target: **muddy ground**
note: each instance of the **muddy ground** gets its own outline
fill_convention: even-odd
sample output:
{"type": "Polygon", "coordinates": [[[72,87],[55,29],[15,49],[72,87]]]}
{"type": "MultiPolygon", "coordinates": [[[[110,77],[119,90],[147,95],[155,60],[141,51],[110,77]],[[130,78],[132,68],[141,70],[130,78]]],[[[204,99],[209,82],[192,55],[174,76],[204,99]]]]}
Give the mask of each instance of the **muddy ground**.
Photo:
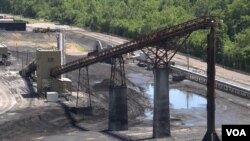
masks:
{"type": "MultiPolygon", "coordinates": [[[[146,86],[153,83],[153,73],[145,68],[138,67],[136,62],[127,61],[125,66],[126,70],[127,82],[129,89],[128,97],[129,115],[129,131],[109,132],[107,130],[108,91],[110,74],[110,65],[105,63],[97,63],[89,67],[90,83],[93,94],[91,94],[94,111],[92,116],[79,114],[75,114],[72,110],[76,102],[76,92],[73,92],[68,101],[62,98],[59,103],[49,103],[44,99],[35,94],[31,88],[31,83],[22,78],[18,75],[18,71],[28,62],[35,58],[34,53],[37,46],[42,48],[47,41],[46,48],[53,47],[55,35],[43,34],[43,36],[34,34],[30,35],[24,34],[6,34],[0,33],[1,39],[5,39],[12,38],[12,41],[18,41],[22,38],[22,42],[18,42],[17,49],[14,42],[8,41],[13,54],[10,60],[13,63],[9,66],[0,66],[0,136],[0,140],[12,141],[45,140],[47,141],[60,140],[145,140],[143,139],[152,140],[152,120],[146,118],[143,111],[148,108],[152,110],[152,105],[150,105],[149,98],[145,93],[146,86]],[[19,51],[18,56],[15,51],[19,51]]],[[[161,139],[170,141],[174,140],[181,141],[185,141],[195,140],[200,141],[206,132],[206,108],[180,109],[178,110],[171,108],[171,121],[172,137],[161,139]]],[[[221,124],[249,124],[250,109],[250,101],[220,91],[216,91],[216,128],[219,135],[221,134],[221,124]]],[[[170,82],[170,88],[176,88],[206,96],[206,87],[202,85],[186,80],[179,83],[170,82]]],[[[71,37],[69,46],[74,46],[74,42],[84,46],[86,41],[81,42],[83,37],[77,36],[70,32],[68,33],[71,37]]],[[[67,61],[71,61],[83,56],[84,52],[79,53],[79,47],[76,51],[78,53],[68,52],[67,61]]],[[[73,80],[74,91],[77,85],[78,71],[74,71],[65,75],[73,80]]],[[[84,93],[80,93],[80,105],[87,107],[89,104],[88,95],[84,93]]],[[[93,42],[87,42],[91,46],[93,42]]],[[[86,48],[86,50],[91,50],[91,48],[86,48]]]]}
{"type": "MultiPolygon", "coordinates": [[[[90,66],[90,82],[93,92],[92,97],[94,109],[93,116],[75,114],[71,111],[71,107],[75,106],[75,100],[69,101],[63,100],[57,103],[48,103],[43,99],[34,94],[27,93],[27,89],[19,93],[21,87],[11,87],[11,89],[16,88],[16,92],[8,94],[21,96],[16,98],[17,103],[7,112],[0,115],[0,136],[1,140],[19,140],[23,141],[30,140],[56,140],[62,138],[71,140],[73,138],[77,140],[89,138],[93,140],[130,140],[147,139],[151,140],[152,134],[152,120],[145,119],[144,112],[145,108],[152,108],[148,102],[148,97],[143,92],[145,85],[153,83],[153,73],[143,68],[138,67],[136,63],[129,62],[126,66],[126,73],[128,77],[127,83],[131,90],[128,94],[129,110],[130,115],[129,122],[129,130],[121,132],[107,132],[108,88],[108,81],[110,74],[110,65],[105,63],[100,63],[90,66]]],[[[202,109],[180,110],[171,109],[171,113],[172,137],[164,140],[201,140],[206,130],[206,111],[203,107],[202,109]]],[[[250,122],[248,118],[250,115],[249,108],[250,104],[249,100],[239,98],[216,90],[217,95],[216,102],[216,125],[219,136],[221,134],[220,128],[222,124],[246,124],[250,122]]],[[[1,81],[8,88],[16,81],[25,81],[19,76],[14,74],[21,65],[20,61],[18,64],[14,63],[6,68],[1,70],[1,77],[9,80],[1,81]],[[12,72],[10,75],[3,75],[8,72],[12,72]]],[[[179,83],[171,83],[170,88],[176,88],[197,93],[205,96],[206,92],[206,87],[186,80],[179,83]]],[[[76,81],[78,71],[67,74],[67,76],[76,81]]],[[[26,82],[19,85],[26,89],[26,82]]],[[[68,60],[77,58],[78,57],[68,56],[68,60]]],[[[82,102],[84,106],[88,105],[88,101],[82,102]]],[[[14,56],[12,59],[15,60],[14,56]]]]}

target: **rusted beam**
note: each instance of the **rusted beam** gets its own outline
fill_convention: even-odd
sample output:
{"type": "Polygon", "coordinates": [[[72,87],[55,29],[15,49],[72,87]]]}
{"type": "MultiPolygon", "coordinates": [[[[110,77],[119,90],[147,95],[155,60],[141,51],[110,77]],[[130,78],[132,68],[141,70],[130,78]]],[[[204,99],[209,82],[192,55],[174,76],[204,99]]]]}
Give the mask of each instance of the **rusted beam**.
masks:
{"type": "Polygon", "coordinates": [[[109,49],[108,50],[104,50],[95,55],[79,59],[75,61],[70,62],[64,65],[56,67],[51,70],[51,76],[54,77],[58,76],[58,75],[66,73],[92,64],[98,62],[102,61],[109,58],[123,54],[124,54],[137,50],[139,50],[145,47],[152,46],[158,43],[163,42],[167,40],[175,37],[179,37],[187,34],[199,29],[203,29],[209,27],[211,27],[211,23],[214,19],[214,17],[213,17],[207,16],[209,17],[202,17],[174,26],[170,28],[166,28],[162,30],[148,35],[144,37],[142,37],[136,40],[125,43],[109,49]]]}
{"type": "Polygon", "coordinates": [[[211,26],[211,28],[210,33],[207,38],[208,45],[207,52],[207,131],[202,141],[220,141],[220,140],[215,130],[215,73],[216,75],[215,66],[215,58],[216,42],[215,27],[216,29],[215,21],[212,23],[215,25],[211,26]]]}

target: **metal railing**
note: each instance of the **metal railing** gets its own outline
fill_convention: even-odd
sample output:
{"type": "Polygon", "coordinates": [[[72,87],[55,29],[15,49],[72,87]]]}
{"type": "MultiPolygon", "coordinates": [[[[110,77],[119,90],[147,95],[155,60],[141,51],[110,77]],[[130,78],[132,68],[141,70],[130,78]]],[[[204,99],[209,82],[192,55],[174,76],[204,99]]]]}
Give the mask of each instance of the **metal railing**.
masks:
{"type": "MultiPolygon", "coordinates": [[[[240,86],[237,86],[228,82],[227,82],[220,80],[216,79],[215,82],[215,88],[219,90],[233,94],[241,97],[250,99],[250,89],[244,88],[240,86]]],[[[186,78],[187,79],[205,85],[207,84],[207,76],[184,69],[174,66],[170,66],[170,68],[171,70],[180,74],[183,74],[186,78]]]]}

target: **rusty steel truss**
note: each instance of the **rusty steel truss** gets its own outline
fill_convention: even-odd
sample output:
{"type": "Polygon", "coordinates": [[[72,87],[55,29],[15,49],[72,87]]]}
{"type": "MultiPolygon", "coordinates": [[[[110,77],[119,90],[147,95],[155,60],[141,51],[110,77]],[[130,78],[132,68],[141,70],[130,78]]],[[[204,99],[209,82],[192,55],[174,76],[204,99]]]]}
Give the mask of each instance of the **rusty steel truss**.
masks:
{"type": "Polygon", "coordinates": [[[112,89],[116,87],[126,87],[126,79],[125,75],[124,62],[122,55],[119,55],[121,56],[111,58],[111,70],[110,85],[110,89],[112,89]]]}
{"type": "Polygon", "coordinates": [[[191,33],[188,34],[182,37],[176,38],[171,39],[164,42],[162,42],[154,46],[150,47],[146,47],[140,50],[147,56],[147,60],[145,60],[147,63],[152,64],[155,66],[153,67],[157,67],[162,64],[166,64],[172,59],[179,49],[186,41],[191,34],[191,33]]]}
{"type": "MultiPolygon", "coordinates": [[[[194,31],[201,29],[205,29],[214,26],[215,18],[211,16],[207,16],[205,17],[201,17],[169,28],[166,28],[148,35],[140,38],[114,47],[106,50],[104,50],[95,55],[87,56],[77,60],[73,61],[61,66],[56,67],[52,69],[50,74],[52,77],[56,77],[62,74],[93,64],[97,62],[99,62],[112,57],[124,54],[138,50],[148,47],[158,45],[161,43],[166,43],[166,41],[173,39],[177,39],[181,37],[186,36],[190,34],[194,31]]],[[[176,46],[166,46],[169,50],[176,49],[176,46]]]]}
{"type": "MultiPolygon", "coordinates": [[[[178,25],[168,28],[166,28],[148,35],[132,41],[128,42],[100,52],[68,63],[64,65],[51,69],[50,77],[56,77],[62,74],[84,67],[86,67],[97,62],[103,61],[107,59],[112,58],[113,62],[112,67],[113,73],[111,73],[111,79],[116,80],[117,67],[116,61],[118,60],[113,58],[121,55],[138,50],[142,50],[154,64],[155,67],[163,63],[167,63],[171,60],[178,50],[185,42],[192,32],[197,30],[202,29],[210,28],[210,33],[208,36],[208,43],[207,70],[207,120],[207,131],[202,141],[218,141],[220,140],[215,130],[215,57],[216,39],[215,35],[216,25],[216,21],[214,17],[209,16],[205,17],[201,17],[178,25]],[[151,53],[152,55],[148,55],[151,53]]],[[[111,82],[111,88],[117,84],[126,85],[125,80],[124,68],[122,60],[119,60],[120,65],[117,66],[120,68],[121,79],[120,83],[111,82]]]]}
{"type": "Polygon", "coordinates": [[[78,71],[78,75],[77,88],[77,92],[76,107],[79,107],[77,106],[81,107],[84,102],[78,102],[80,101],[79,98],[79,93],[81,90],[84,94],[84,91],[87,95],[88,93],[88,101],[89,99],[88,106],[91,107],[92,105],[91,100],[91,96],[92,92],[90,87],[89,78],[89,71],[88,67],[84,67],[86,68],[80,68],[78,71]]]}

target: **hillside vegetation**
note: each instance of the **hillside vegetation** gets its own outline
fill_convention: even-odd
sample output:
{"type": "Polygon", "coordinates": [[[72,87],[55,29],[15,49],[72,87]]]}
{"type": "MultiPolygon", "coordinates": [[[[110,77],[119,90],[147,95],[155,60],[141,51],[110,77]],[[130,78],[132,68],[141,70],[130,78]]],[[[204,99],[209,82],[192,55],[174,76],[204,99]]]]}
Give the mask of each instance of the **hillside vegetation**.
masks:
{"type": "MultiPolygon", "coordinates": [[[[217,42],[218,46],[217,51],[217,63],[235,69],[250,72],[250,4],[249,0],[0,0],[0,12],[22,15],[26,17],[56,21],[63,24],[74,25],[96,31],[106,32],[130,38],[135,38],[141,35],[147,34],[157,29],[177,24],[200,16],[211,15],[215,15],[219,17],[219,23],[218,38],[217,42]]],[[[189,49],[191,55],[205,59],[206,55],[206,31],[197,31],[192,34],[186,45],[189,49]]],[[[181,52],[186,52],[186,48],[182,48],[181,52]]]]}

